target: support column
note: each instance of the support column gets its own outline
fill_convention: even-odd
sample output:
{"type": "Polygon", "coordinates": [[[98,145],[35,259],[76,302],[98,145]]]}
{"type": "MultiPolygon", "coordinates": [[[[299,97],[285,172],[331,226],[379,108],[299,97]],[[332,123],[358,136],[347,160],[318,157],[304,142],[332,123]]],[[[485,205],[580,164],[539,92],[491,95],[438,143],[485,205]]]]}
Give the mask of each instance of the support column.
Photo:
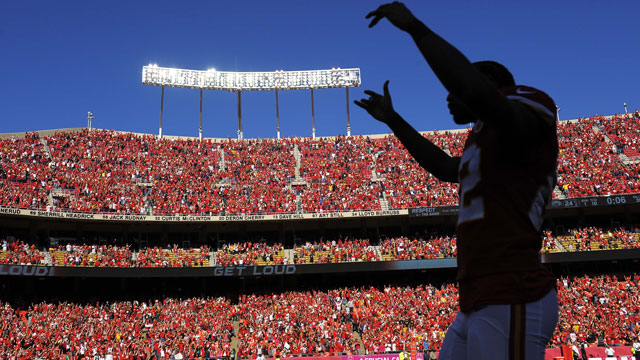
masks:
{"type": "Polygon", "coordinates": [[[275,89],[276,110],[277,128],[277,137],[279,140],[281,136],[280,129],[279,110],[278,93],[278,89],[275,89]]]}
{"type": "Polygon", "coordinates": [[[164,90],[164,86],[162,86],[161,89],[161,96],[160,113],[159,132],[159,137],[162,138],[162,126],[163,112],[163,108],[164,90]]]}
{"type": "Polygon", "coordinates": [[[311,105],[312,123],[312,137],[315,141],[316,136],[316,132],[314,114],[314,92],[312,87],[311,89],[311,105]]]}
{"type": "MultiPolygon", "coordinates": [[[[88,112],[88,128],[89,132],[92,131],[92,120],[95,118],[91,112],[88,112]]],[[[626,105],[625,103],[625,107],[626,109],[626,105]]]]}
{"type": "Polygon", "coordinates": [[[347,126],[347,136],[350,137],[351,135],[350,115],[349,110],[349,88],[347,85],[346,90],[346,106],[347,126]]]}
{"type": "Polygon", "coordinates": [[[200,92],[200,105],[199,124],[199,140],[202,140],[202,117],[203,99],[203,90],[201,87],[200,92]]]}
{"type": "Polygon", "coordinates": [[[237,106],[238,126],[238,140],[242,140],[243,138],[242,126],[241,115],[241,92],[239,89],[237,92],[237,106]]]}

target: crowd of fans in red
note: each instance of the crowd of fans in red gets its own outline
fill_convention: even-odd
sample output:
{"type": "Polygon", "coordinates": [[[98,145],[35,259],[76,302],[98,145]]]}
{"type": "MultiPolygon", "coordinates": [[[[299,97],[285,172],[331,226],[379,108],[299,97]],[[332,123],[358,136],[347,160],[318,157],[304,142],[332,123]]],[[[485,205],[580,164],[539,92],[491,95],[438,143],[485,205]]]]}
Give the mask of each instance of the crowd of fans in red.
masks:
{"type": "Polygon", "coordinates": [[[217,181],[229,185],[223,187],[223,199],[226,204],[225,212],[233,214],[293,213],[297,209],[295,192],[288,186],[295,175],[295,159],[293,155],[296,139],[285,138],[281,140],[266,139],[226,142],[220,146],[224,151],[224,160],[225,168],[217,176],[217,181]]]}
{"type": "Polygon", "coordinates": [[[67,245],[48,250],[50,251],[53,266],[84,266],[107,267],[129,267],[133,266],[132,252],[128,247],[124,247],[101,245],[77,245],[67,244],[67,245]]]}
{"type": "Polygon", "coordinates": [[[227,356],[230,351],[230,345],[233,334],[233,327],[230,315],[234,310],[227,299],[194,298],[189,300],[168,299],[145,302],[109,302],[90,304],[58,303],[38,303],[25,310],[15,309],[10,304],[0,303],[0,355],[0,359],[63,359],[65,354],[73,355],[75,359],[111,358],[116,359],[149,359],[153,355],[157,359],[166,359],[179,353],[190,359],[207,356],[227,356]]]}
{"type": "MultiPolygon", "coordinates": [[[[558,136],[560,152],[558,166],[558,188],[568,197],[578,197],[612,195],[630,193],[637,193],[640,189],[640,166],[636,164],[624,164],[619,155],[614,140],[606,136],[610,133],[604,130],[613,127],[618,128],[637,123],[634,116],[617,116],[610,120],[600,116],[595,116],[590,118],[580,119],[574,122],[567,122],[558,127],[558,136]]],[[[631,130],[625,134],[635,141],[636,137],[632,134],[631,130]]]]}
{"type": "Polygon", "coordinates": [[[552,346],[576,343],[588,343],[593,346],[605,344],[612,345],[630,345],[636,341],[640,341],[640,276],[637,274],[619,279],[614,276],[564,278],[558,282],[558,294],[560,309],[560,317],[558,327],[551,341],[552,346]]]}
{"type": "Polygon", "coordinates": [[[605,230],[597,227],[584,227],[586,228],[572,229],[570,233],[576,241],[568,246],[568,251],[613,250],[627,248],[636,248],[640,247],[640,242],[639,238],[640,230],[636,229],[630,231],[624,228],[617,228],[609,230],[605,230]],[[574,248],[573,243],[577,244],[574,248]]]}
{"type": "Polygon", "coordinates": [[[456,237],[443,236],[445,237],[432,237],[426,241],[420,238],[415,238],[402,237],[387,239],[381,242],[380,247],[380,251],[383,259],[398,260],[433,259],[445,257],[457,257],[457,252],[456,237]]]}
{"type": "MultiPolygon", "coordinates": [[[[253,359],[260,355],[267,357],[311,354],[324,355],[377,353],[407,349],[412,340],[418,343],[418,351],[439,350],[447,329],[454,319],[457,311],[458,294],[455,285],[448,284],[440,287],[431,286],[374,288],[370,287],[346,288],[327,291],[292,291],[267,295],[241,294],[236,305],[223,298],[164,299],[147,302],[108,302],[89,304],[59,303],[38,303],[26,309],[17,309],[8,304],[0,304],[0,358],[62,358],[62,354],[73,353],[87,357],[113,355],[115,359],[138,359],[153,354],[162,360],[179,353],[190,358],[230,355],[233,337],[237,339],[237,358],[253,359]]],[[[591,346],[614,345],[629,345],[637,340],[640,333],[640,276],[635,274],[621,279],[611,276],[564,278],[558,280],[559,322],[549,346],[553,347],[575,343],[586,343],[591,346]]]]}
{"type": "Polygon", "coordinates": [[[298,264],[313,263],[330,263],[347,262],[370,261],[379,261],[380,259],[374,247],[370,243],[368,239],[343,239],[336,241],[321,241],[312,243],[308,242],[303,245],[294,248],[294,263],[298,264]]]}
{"type": "MultiPolygon", "coordinates": [[[[133,253],[128,246],[98,245],[77,245],[69,244],[49,249],[53,266],[139,267],[186,267],[209,266],[258,265],[273,265],[292,264],[414,260],[457,257],[456,236],[439,236],[423,237],[415,235],[411,237],[403,236],[384,238],[377,244],[373,244],[367,239],[342,238],[337,240],[323,240],[294,246],[290,255],[286,255],[284,246],[280,243],[270,244],[263,242],[226,243],[212,253],[216,263],[211,262],[211,250],[207,247],[181,249],[176,244],[168,248],[152,247],[133,253]]],[[[632,227],[618,227],[606,228],[591,226],[570,229],[561,233],[545,230],[542,235],[542,252],[565,252],[640,248],[640,229],[632,227]]],[[[1,239],[0,263],[13,264],[43,264],[46,252],[39,250],[35,245],[16,240],[1,239]]]]}
{"type": "Polygon", "coordinates": [[[45,264],[45,254],[39,250],[35,245],[25,243],[19,240],[15,240],[1,239],[0,242],[1,246],[0,259],[0,264],[34,265],[45,264]]]}
{"type": "Polygon", "coordinates": [[[419,351],[435,350],[439,351],[446,331],[455,318],[457,311],[458,298],[457,289],[454,285],[449,284],[439,288],[431,286],[405,287],[387,287],[380,291],[376,289],[368,289],[354,295],[361,306],[354,314],[355,321],[359,324],[363,342],[367,353],[380,353],[390,351],[409,350],[412,338],[416,339],[419,351]]]}
{"type": "Polygon", "coordinates": [[[283,245],[279,243],[272,245],[268,245],[264,242],[242,242],[244,243],[224,244],[215,254],[216,266],[251,265],[255,265],[259,263],[274,265],[286,264],[287,259],[285,258],[283,253],[284,249],[283,245]]]}
{"type": "Polygon", "coordinates": [[[342,353],[355,354],[357,343],[353,337],[352,318],[346,305],[342,306],[341,294],[350,292],[350,290],[337,290],[326,292],[289,292],[278,294],[255,296],[257,295],[242,296],[238,305],[239,323],[239,330],[237,335],[239,347],[238,355],[239,359],[252,359],[261,354],[271,358],[276,355],[287,356],[305,354],[333,354],[342,353]]]}
{"type": "Polygon", "coordinates": [[[541,252],[555,252],[559,251],[559,240],[556,238],[551,230],[545,229],[542,234],[543,239],[541,240],[543,241],[542,245],[541,252]]]}
{"type": "Polygon", "coordinates": [[[365,137],[338,137],[317,140],[305,139],[297,144],[301,155],[300,176],[306,180],[308,185],[300,188],[303,209],[308,212],[322,212],[349,211],[366,209],[371,210],[380,210],[380,184],[372,179],[372,141],[365,137]]]}
{"type": "MultiPolygon", "coordinates": [[[[60,133],[41,138],[35,133],[27,133],[24,138],[0,139],[0,206],[58,211],[134,214],[181,215],[252,214],[304,212],[326,212],[381,209],[381,199],[386,200],[390,208],[408,208],[424,206],[454,206],[458,203],[457,185],[440,182],[421,168],[395,137],[373,138],[359,136],[312,139],[300,138],[241,140],[221,140],[171,139],[101,130],[60,133]],[[300,176],[296,178],[298,155],[300,176]]],[[[595,196],[638,192],[640,188],[640,164],[624,164],[619,155],[627,149],[637,150],[640,133],[640,112],[606,118],[600,116],[560,122],[558,128],[560,151],[558,169],[558,188],[568,197],[595,196]]],[[[425,136],[452,155],[460,156],[467,131],[426,132],[425,136]]]]}
{"type": "MultiPolygon", "coordinates": [[[[390,208],[411,208],[425,206],[455,206],[458,202],[458,188],[457,184],[441,182],[422,168],[405,149],[394,135],[383,139],[373,139],[376,166],[376,170],[383,179],[383,186],[390,208]]],[[[463,132],[441,132],[437,133],[428,133],[424,136],[455,156],[460,156],[467,133],[463,132]]]]}
{"type": "Polygon", "coordinates": [[[19,208],[46,209],[47,203],[46,191],[50,190],[52,185],[48,183],[50,177],[47,165],[48,159],[43,150],[43,146],[39,141],[38,135],[33,133],[27,133],[24,138],[8,138],[0,139],[0,206],[19,208]]]}
{"type": "Polygon", "coordinates": [[[624,153],[636,160],[640,155],[639,153],[640,149],[640,111],[636,110],[634,113],[618,114],[607,120],[603,118],[599,118],[599,126],[601,130],[605,132],[608,138],[616,145],[618,153],[624,153]]]}
{"type": "Polygon", "coordinates": [[[593,226],[574,228],[559,233],[555,233],[550,230],[543,231],[543,243],[542,252],[574,252],[579,251],[610,250],[640,248],[640,228],[631,226],[627,227],[618,226],[609,228],[605,228],[593,226]]]}
{"type": "Polygon", "coordinates": [[[199,248],[182,249],[175,245],[169,249],[156,247],[143,249],[145,250],[138,252],[134,265],[138,267],[185,267],[210,266],[210,250],[206,245],[199,248]]]}

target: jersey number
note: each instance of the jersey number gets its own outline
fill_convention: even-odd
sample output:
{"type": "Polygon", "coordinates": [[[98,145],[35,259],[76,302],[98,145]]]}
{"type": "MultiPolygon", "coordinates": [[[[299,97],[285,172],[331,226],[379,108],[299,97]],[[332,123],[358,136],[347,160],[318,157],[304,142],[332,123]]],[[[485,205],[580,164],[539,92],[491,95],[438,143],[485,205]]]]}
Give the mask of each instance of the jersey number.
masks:
{"type": "Polygon", "coordinates": [[[481,182],[480,163],[480,156],[481,150],[474,144],[464,151],[459,170],[459,177],[461,190],[460,203],[460,210],[458,220],[458,224],[468,221],[480,219],[484,218],[484,202],[481,196],[472,197],[467,200],[468,193],[474,189],[481,182]]]}

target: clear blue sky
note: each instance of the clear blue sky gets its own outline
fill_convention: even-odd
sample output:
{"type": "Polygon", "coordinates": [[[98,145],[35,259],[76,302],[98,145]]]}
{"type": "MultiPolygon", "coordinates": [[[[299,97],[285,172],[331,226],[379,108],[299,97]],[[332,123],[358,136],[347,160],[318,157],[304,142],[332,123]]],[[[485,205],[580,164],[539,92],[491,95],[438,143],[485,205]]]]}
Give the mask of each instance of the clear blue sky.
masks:
{"type": "MultiPolygon", "coordinates": [[[[364,16],[383,2],[373,1],[131,1],[52,1],[12,0],[0,2],[0,133],[86,126],[87,110],[95,113],[94,127],[148,133],[158,132],[160,88],[141,85],[141,66],[156,62],[159,66],[204,69],[250,71],[297,70],[358,67],[362,70],[363,87],[350,90],[351,100],[361,97],[364,89],[379,89],[388,78],[395,108],[419,130],[455,129],[445,104],[446,92],[429,69],[410,38],[384,20],[371,30],[364,16]]],[[[623,102],[628,102],[630,110],[640,108],[639,76],[640,52],[640,0],[603,1],[423,0],[405,2],[415,15],[474,61],[490,59],[502,62],[513,71],[517,83],[537,87],[549,93],[561,108],[560,119],[623,112],[623,102]]],[[[198,90],[166,88],[163,134],[197,136],[199,97],[198,90]]],[[[232,92],[206,91],[204,103],[204,137],[236,137],[236,96],[232,92]]],[[[244,92],[242,109],[245,138],[275,137],[275,102],[273,92],[244,92]]],[[[314,92],[317,136],[346,134],[345,89],[327,89],[314,92]]],[[[311,136],[310,94],[308,90],[280,92],[281,133],[285,136],[311,136]]],[[[387,133],[388,129],[351,103],[352,134],[387,133]]]]}

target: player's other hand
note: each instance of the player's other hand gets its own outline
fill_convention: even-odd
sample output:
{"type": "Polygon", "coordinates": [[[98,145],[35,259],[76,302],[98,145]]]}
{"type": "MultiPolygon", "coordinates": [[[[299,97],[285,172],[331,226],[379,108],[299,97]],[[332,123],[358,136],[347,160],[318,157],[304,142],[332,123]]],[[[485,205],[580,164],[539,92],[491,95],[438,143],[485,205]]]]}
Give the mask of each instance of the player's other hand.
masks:
{"type": "Polygon", "coordinates": [[[373,16],[373,19],[369,25],[369,29],[374,26],[382,19],[386,17],[393,25],[404,31],[408,31],[412,23],[417,20],[408,8],[404,4],[397,1],[393,1],[395,2],[382,5],[375,10],[366,15],[367,20],[373,16]]]}
{"type": "Polygon", "coordinates": [[[384,84],[383,88],[384,96],[370,90],[365,90],[364,93],[370,96],[369,99],[354,100],[354,103],[367,111],[371,116],[380,121],[388,124],[388,122],[392,120],[395,113],[388,88],[389,82],[388,79],[384,84]]]}

